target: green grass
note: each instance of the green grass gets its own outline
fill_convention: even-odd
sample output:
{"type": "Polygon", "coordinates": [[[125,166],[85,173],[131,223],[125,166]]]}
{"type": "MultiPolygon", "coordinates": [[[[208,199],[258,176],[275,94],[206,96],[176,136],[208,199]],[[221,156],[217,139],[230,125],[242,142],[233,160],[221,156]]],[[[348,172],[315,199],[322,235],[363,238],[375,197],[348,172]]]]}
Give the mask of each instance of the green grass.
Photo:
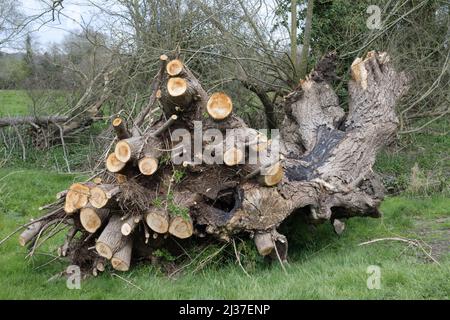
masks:
{"type": "MultiPolygon", "coordinates": [[[[66,288],[65,279],[46,281],[51,277],[65,268],[68,263],[60,261],[35,269],[52,258],[43,254],[53,254],[62,239],[54,239],[32,260],[24,260],[27,251],[17,245],[17,235],[0,247],[0,264],[2,268],[0,275],[0,298],[25,299],[47,298],[52,299],[203,299],[207,298],[228,299],[367,299],[409,299],[450,298],[450,263],[448,230],[450,221],[450,199],[440,196],[424,198],[390,197],[382,205],[383,219],[357,218],[348,220],[347,229],[341,237],[335,236],[330,225],[321,225],[313,232],[294,217],[285,231],[289,235],[290,247],[290,263],[285,274],[277,263],[268,263],[258,256],[250,242],[240,244],[243,265],[251,277],[247,277],[235,261],[231,246],[227,248],[206,266],[195,273],[193,267],[188,268],[176,280],[170,279],[160,270],[148,265],[138,265],[129,272],[120,275],[140,287],[142,291],[107,273],[82,281],[81,290],[70,290],[66,288]],[[436,253],[441,265],[429,262],[417,249],[409,248],[404,244],[391,241],[364,246],[357,245],[373,238],[401,236],[424,240],[442,250],[436,253]],[[377,265],[381,267],[381,290],[369,290],[366,285],[368,265],[377,265]]],[[[2,169],[0,173],[1,184],[0,201],[0,237],[4,237],[18,225],[38,215],[37,207],[53,199],[55,193],[81,177],[65,174],[57,174],[36,170],[20,170],[14,171],[2,169]]],[[[218,248],[211,247],[210,253],[218,248]]]]}
{"type": "Polygon", "coordinates": [[[31,105],[31,100],[24,90],[0,90],[0,117],[9,116],[14,116],[25,115],[29,114],[29,108],[31,105]]]}
{"type": "Polygon", "coordinates": [[[63,113],[68,104],[66,99],[75,98],[72,94],[59,90],[36,90],[28,92],[32,95],[32,97],[24,90],[0,90],[0,117],[9,116],[20,116],[34,114],[42,115],[59,114],[63,113]],[[33,110],[33,99],[35,100],[36,106],[36,110],[33,110]]]}

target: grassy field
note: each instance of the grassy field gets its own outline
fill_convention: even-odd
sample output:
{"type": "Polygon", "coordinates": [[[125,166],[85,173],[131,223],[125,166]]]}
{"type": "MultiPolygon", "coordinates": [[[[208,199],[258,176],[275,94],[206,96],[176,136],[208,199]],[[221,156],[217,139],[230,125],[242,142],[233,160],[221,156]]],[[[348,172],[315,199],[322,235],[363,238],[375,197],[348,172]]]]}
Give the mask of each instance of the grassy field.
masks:
{"type": "Polygon", "coordinates": [[[0,117],[9,116],[26,115],[29,111],[29,107],[31,104],[31,99],[27,96],[25,92],[20,90],[0,90],[0,117]]]}
{"type": "MultiPolygon", "coordinates": [[[[122,278],[106,273],[82,281],[80,290],[68,290],[65,278],[49,279],[66,268],[67,262],[54,258],[55,250],[61,243],[61,237],[53,239],[41,249],[33,259],[25,259],[26,249],[19,246],[16,235],[0,246],[0,299],[242,299],[448,299],[450,295],[450,201],[448,195],[448,157],[450,139],[441,133],[443,128],[448,128],[448,119],[423,133],[412,135],[400,152],[394,153],[388,150],[380,155],[376,168],[381,171],[397,195],[386,198],[382,205],[383,219],[358,218],[350,219],[342,236],[335,235],[329,223],[312,230],[294,216],[283,231],[289,238],[289,264],[284,271],[277,262],[271,264],[259,257],[251,242],[237,242],[243,267],[249,275],[237,264],[233,247],[229,245],[213,256],[222,247],[212,246],[202,254],[191,253],[192,258],[177,262],[181,266],[188,264],[176,278],[168,277],[163,269],[146,265],[138,265],[129,272],[117,274],[122,278]],[[379,266],[381,271],[381,288],[372,290],[367,287],[367,268],[372,265],[379,266]],[[422,247],[416,247],[397,241],[384,241],[361,246],[361,242],[386,237],[403,237],[422,241],[422,247]],[[411,168],[417,163],[419,172],[412,177],[411,168]],[[438,263],[432,261],[421,248],[429,252],[438,263]]],[[[83,178],[79,175],[63,173],[64,169],[51,163],[29,161],[26,167],[17,160],[6,162],[0,170],[0,239],[5,237],[19,225],[40,214],[38,207],[53,200],[55,193],[64,189],[71,183],[83,178]]],[[[13,93],[10,101],[20,111],[24,103],[14,100],[13,93]]],[[[48,151],[48,159],[52,159],[56,150],[48,151]]],[[[73,153],[83,157],[83,153],[74,148],[73,153]]],[[[4,91],[0,96],[0,102],[5,100],[4,91]]]]}

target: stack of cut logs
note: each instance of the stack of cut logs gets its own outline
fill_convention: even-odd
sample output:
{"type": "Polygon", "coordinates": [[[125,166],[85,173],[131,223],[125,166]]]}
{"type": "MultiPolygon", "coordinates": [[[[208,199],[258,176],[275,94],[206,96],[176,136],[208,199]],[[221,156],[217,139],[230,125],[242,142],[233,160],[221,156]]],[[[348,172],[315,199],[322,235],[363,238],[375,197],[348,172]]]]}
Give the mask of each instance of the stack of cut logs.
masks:
{"type": "Polygon", "coordinates": [[[290,214],[302,214],[310,224],[330,221],[338,235],[345,229],[344,219],[355,216],[380,217],[378,208],[383,197],[382,187],[372,169],[377,151],[394,138],[398,120],[395,113],[395,103],[407,90],[407,78],[393,69],[386,53],[370,52],[364,59],[357,58],[351,68],[352,79],[349,85],[349,113],[343,112],[337,96],[328,82],[336,55],[327,55],[285,100],[285,117],[280,130],[282,155],[278,158],[268,157],[249,162],[249,154],[272,151],[277,140],[248,127],[243,120],[234,114],[232,100],[226,93],[219,92],[208,95],[192,72],[178,59],[169,60],[164,54],[160,59],[160,68],[151,85],[152,93],[148,106],[129,124],[117,115],[112,122],[117,141],[113,152],[108,151],[105,169],[87,182],[74,184],[58,194],[56,202],[46,206],[47,214],[25,225],[26,229],[20,236],[20,244],[32,248],[32,253],[40,244],[43,233],[48,240],[60,224],[70,227],[65,242],[59,249],[60,255],[67,256],[86,270],[104,271],[107,259],[115,270],[129,270],[132,261],[151,258],[156,248],[167,247],[167,242],[176,240],[178,246],[194,244],[204,238],[228,241],[236,234],[246,234],[253,238],[260,254],[285,261],[287,256],[287,239],[276,230],[290,214]],[[149,116],[158,102],[162,111],[160,119],[154,122],[149,116]],[[200,148],[196,147],[195,137],[199,124],[202,135],[200,148]],[[212,138],[210,132],[222,132],[223,139],[212,138]],[[187,237],[196,241],[186,242],[187,237]]]}
{"type": "MultiPolygon", "coordinates": [[[[170,131],[172,126],[190,130],[190,124],[196,120],[202,120],[198,115],[204,118],[207,111],[209,120],[204,129],[219,128],[225,135],[225,129],[234,128],[234,123],[239,123],[241,131],[229,135],[223,141],[207,143],[204,149],[214,153],[223,150],[221,159],[225,165],[231,169],[228,175],[230,179],[243,180],[259,177],[259,181],[266,186],[274,186],[282,180],[283,168],[278,161],[248,165],[242,170],[246,159],[245,150],[252,150],[256,153],[270,148],[271,141],[262,133],[246,127],[242,120],[232,115],[233,106],[231,98],[223,92],[217,92],[208,97],[190,71],[177,58],[167,63],[168,57],[164,55],[160,57],[163,73],[159,87],[154,93],[156,99],[164,103],[164,112],[174,113],[166,120],[162,119],[145,132],[141,134],[141,128],[132,127],[130,131],[122,117],[116,117],[111,121],[118,141],[113,152],[106,159],[107,172],[89,182],[72,184],[68,190],[61,193],[56,197],[64,200],[64,211],[70,218],[80,222],[84,232],[93,234],[96,239],[95,250],[100,257],[110,260],[112,267],[117,270],[125,271],[129,269],[133,250],[134,233],[140,233],[147,243],[153,238],[170,235],[180,239],[186,239],[194,234],[194,223],[190,213],[177,215],[172,213],[164,206],[154,206],[151,201],[161,196],[167,198],[168,193],[160,190],[159,194],[149,189],[147,193],[147,203],[139,204],[146,209],[140,212],[121,198],[124,187],[131,180],[144,186],[155,185],[162,182],[167,174],[161,167],[161,158],[165,155],[172,155],[164,147],[171,144],[170,131]],[[239,175],[238,171],[246,172],[245,176],[239,175]],[[163,172],[157,176],[158,169],[163,172]],[[265,175],[260,173],[265,169],[265,175]]],[[[40,230],[40,224],[32,224],[20,237],[20,244],[24,245],[36,237],[40,230]]],[[[181,163],[182,169],[194,172],[204,170],[205,163],[186,160],[181,163]]],[[[187,154],[193,157],[202,160],[202,155],[187,154]]],[[[194,201],[195,197],[189,197],[185,202],[194,201]]],[[[104,269],[104,263],[102,259],[99,269],[104,269]]],[[[173,175],[173,170],[169,170],[169,174],[173,175]]]]}

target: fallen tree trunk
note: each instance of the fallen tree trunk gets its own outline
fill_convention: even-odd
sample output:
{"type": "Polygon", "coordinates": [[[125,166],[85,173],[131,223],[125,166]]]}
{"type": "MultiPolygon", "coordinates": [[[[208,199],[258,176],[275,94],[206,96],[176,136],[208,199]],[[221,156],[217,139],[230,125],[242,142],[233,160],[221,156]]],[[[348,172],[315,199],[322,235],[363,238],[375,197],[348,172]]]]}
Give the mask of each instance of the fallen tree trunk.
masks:
{"type": "Polygon", "coordinates": [[[62,123],[66,122],[69,118],[68,116],[63,116],[54,115],[50,116],[32,116],[14,117],[10,117],[0,118],[0,128],[3,127],[11,126],[28,125],[47,126],[53,123],[62,123]]]}
{"type": "MultiPolygon", "coordinates": [[[[164,61],[158,74],[155,99],[159,99],[166,114],[148,130],[133,130],[130,134],[122,121],[113,121],[118,139],[114,153],[110,154],[106,162],[107,171],[96,185],[79,184],[71,188],[65,196],[66,210],[76,223],[102,208],[109,220],[101,218],[90,231],[82,221],[82,231],[91,232],[97,239],[95,246],[99,255],[110,260],[114,269],[128,271],[133,257],[139,258],[143,248],[132,250],[135,244],[151,250],[166,243],[160,239],[173,237],[181,239],[208,235],[220,241],[229,241],[234,235],[244,233],[254,237],[259,254],[286,261],[287,255],[287,238],[276,230],[291,214],[302,214],[312,224],[330,221],[338,234],[343,232],[345,225],[342,220],[355,216],[380,217],[379,206],[383,198],[383,187],[372,170],[377,151],[393,140],[398,122],[395,112],[395,104],[407,90],[407,80],[404,74],[394,71],[387,54],[371,52],[363,59],[357,58],[351,67],[352,79],[349,84],[349,112],[345,114],[327,79],[327,74],[334,73],[320,65],[285,99],[285,117],[279,138],[274,135],[270,138],[246,126],[244,121],[232,113],[232,100],[224,93],[216,93],[209,96],[200,83],[180,60],[164,61]],[[281,155],[275,152],[279,143],[281,155]],[[256,161],[251,157],[252,153],[258,155],[256,161]]],[[[329,54],[326,58],[327,63],[336,56],[329,54]]],[[[140,113],[139,124],[146,115],[140,113]]],[[[92,272],[93,260],[89,267],[92,272]]]]}

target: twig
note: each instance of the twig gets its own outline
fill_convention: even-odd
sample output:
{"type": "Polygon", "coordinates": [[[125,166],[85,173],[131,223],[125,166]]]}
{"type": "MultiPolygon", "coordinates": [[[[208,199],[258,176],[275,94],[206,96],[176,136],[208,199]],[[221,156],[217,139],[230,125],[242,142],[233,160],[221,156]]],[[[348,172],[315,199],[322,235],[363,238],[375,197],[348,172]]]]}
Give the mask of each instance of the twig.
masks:
{"type": "Polygon", "coordinates": [[[61,143],[62,144],[64,159],[65,160],[68,172],[71,173],[70,165],[69,163],[68,156],[64,139],[64,133],[63,129],[60,125],[55,122],[53,122],[55,126],[57,126],[59,130],[61,143]]]}
{"type": "Polygon", "coordinates": [[[236,257],[237,260],[239,265],[245,274],[250,278],[251,278],[251,277],[245,269],[242,264],[240,259],[239,252],[238,254],[234,238],[232,238],[232,239],[234,250],[236,257]]]}
{"type": "Polygon", "coordinates": [[[115,273],[110,274],[113,276],[115,276],[122,280],[128,284],[143,292],[144,292],[144,290],[138,286],[134,284],[130,281],[126,279],[115,273]]]}
{"type": "Polygon", "coordinates": [[[430,253],[425,250],[418,240],[398,237],[388,237],[386,238],[381,238],[375,239],[358,244],[358,246],[361,246],[375,243],[383,241],[398,241],[403,242],[418,248],[422,251],[424,252],[424,254],[434,262],[439,265],[441,264],[433,257],[432,257],[430,253]]]}
{"type": "Polygon", "coordinates": [[[25,161],[26,161],[26,149],[24,143],[24,142],[20,133],[18,129],[14,124],[13,127],[17,135],[22,148],[22,160],[25,161]]]}
{"type": "Polygon", "coordinates": [[[276,241],[274,247],[277,258],[285,274],[287,274],[287,271],[284,265],[283,261],[282,261],[277,248],[276,241]]]}

